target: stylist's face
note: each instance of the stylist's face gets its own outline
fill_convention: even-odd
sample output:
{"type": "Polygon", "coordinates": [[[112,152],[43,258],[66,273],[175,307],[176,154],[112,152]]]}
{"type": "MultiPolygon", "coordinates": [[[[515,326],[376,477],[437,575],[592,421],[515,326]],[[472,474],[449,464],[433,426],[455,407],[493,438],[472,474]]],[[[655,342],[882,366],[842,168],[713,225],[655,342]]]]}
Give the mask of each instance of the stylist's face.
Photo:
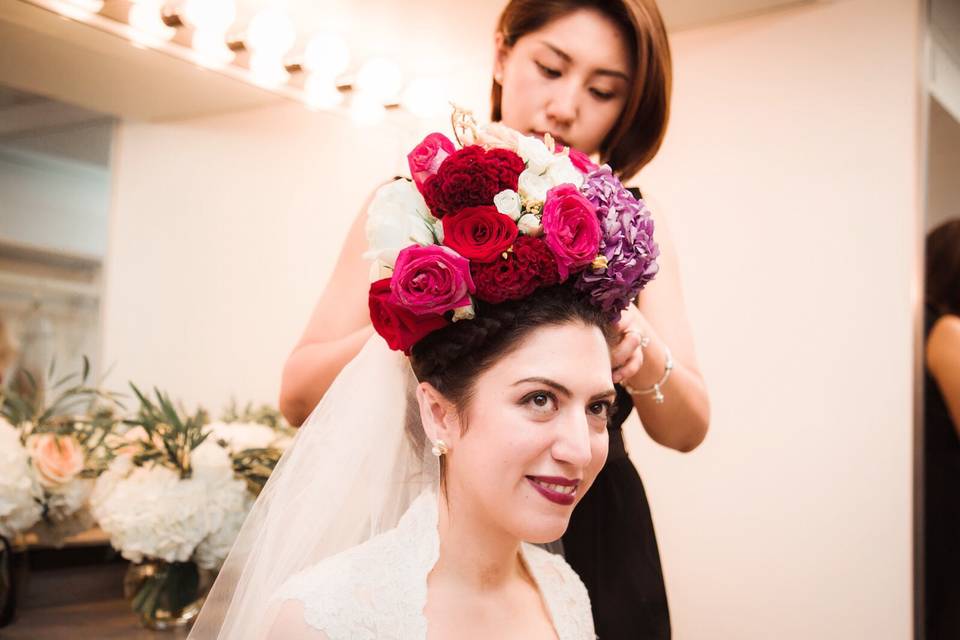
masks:
{"type": "Polygon", "coordinates": [[[511,48],[504,47],[498,35],[495,76],[501,78],[502,90],[501,111],[504,124],[523,133],[541,135],[547,132],[564,145],[574,147],[589,154],[596,152],[615,124],[626,102],[631,74],[628,47],[623,35],[612,21],[596,10],[580,9],[519,38],[511,48]]]}

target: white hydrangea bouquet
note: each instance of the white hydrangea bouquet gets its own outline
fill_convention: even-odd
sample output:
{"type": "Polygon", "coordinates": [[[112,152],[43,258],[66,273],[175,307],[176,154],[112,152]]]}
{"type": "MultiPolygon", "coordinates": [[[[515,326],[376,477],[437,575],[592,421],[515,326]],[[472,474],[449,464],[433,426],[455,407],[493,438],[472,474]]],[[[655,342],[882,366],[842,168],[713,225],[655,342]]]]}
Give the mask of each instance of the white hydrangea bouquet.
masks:
{"type": "Polygon", "coordinates": [[[113,442],[114,460],[98,479],[90,501],[95,518],[118,552],[133,563],[124,587],[133,607],[147,627],[179,626],[193,617],[202,605],[203,596],[229,552],[257,493],[282,453],[289,436],[278,427],[239,419],[251,417],[233,412],[222,421],[211,423],[203,409],[191,415],[176,406],[165,393],[155,390],[153,399],[131,385],[140,403],[139,416],[126,422],[132,427],[113,442]],[[268,467],[252,463],[262,455],[274,459],[268,467]]]}
{"type": "Polygon", "coordinates": [[[88,385],[89,364],[85,359],[82,371],[64,377],[48,391],[53,400],[48,403],[31,376],[23,371],[18,388],[4,389],[0,414],[0,536],[12,540],[25,533],[33,533],[41,543],[60,547],[67,537],[89,529],[94,523],[87,504],[96,478],[105,468],[109,454],[104,442],[116,422],[114,395],[88,385]]]}

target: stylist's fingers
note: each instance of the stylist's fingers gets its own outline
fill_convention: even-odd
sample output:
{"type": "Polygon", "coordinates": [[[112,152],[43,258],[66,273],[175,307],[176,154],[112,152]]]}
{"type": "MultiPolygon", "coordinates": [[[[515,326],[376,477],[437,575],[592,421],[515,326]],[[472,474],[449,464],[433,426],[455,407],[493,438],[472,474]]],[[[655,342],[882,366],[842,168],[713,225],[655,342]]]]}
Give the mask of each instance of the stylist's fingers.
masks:
{"type": "Polygon", "coordinates": [[[644,362],[643,349],[638,347],[622,366],[613,370],[613,382],[618,383],[631,378],[639,372],[644,362]]]}
{"type": "MultiPolygon", "coordinates": [[[[623,335],[622,339],[611,351],[611,362],[615,374],[624,368],[635,363],[639,358],[639,366],[637,366],[637,371],[641,365],[642,367],[643,357],[641,346],[642,337],[636,331],[628,330],[623,335]]],[[[619,377],[621,379],[632,376],[636,371],[632,373],[619,377]]]]}

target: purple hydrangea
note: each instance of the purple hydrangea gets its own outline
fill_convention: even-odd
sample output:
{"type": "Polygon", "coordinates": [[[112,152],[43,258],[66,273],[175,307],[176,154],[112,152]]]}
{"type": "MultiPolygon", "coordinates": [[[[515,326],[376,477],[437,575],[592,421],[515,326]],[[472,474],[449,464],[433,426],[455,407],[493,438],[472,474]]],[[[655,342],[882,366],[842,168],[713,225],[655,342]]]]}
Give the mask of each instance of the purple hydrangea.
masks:
{"type": "Polygon", "coordinates": [[[646,206],[625,188],[609,167],[605,165],[588,176],[581,190],[585,197],[596,206],[601,232],[600,255],[606,258],[606,266],[589,266],[579,274],[575,287],[588,295],[591,301],[614,319],[634,300],[639,292],[658,272],[659,249],[653,238],[654,223],[646,206]]]}

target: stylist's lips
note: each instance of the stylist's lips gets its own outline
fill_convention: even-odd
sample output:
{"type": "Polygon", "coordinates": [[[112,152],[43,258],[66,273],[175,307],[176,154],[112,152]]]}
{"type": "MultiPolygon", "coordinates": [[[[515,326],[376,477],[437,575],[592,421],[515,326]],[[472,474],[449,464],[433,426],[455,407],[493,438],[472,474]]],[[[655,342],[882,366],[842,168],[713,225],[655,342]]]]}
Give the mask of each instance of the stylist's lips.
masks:
{"type": "Polygon", "coordinates": [[[573,505],[576,499],[577,491],[580,480],[561,477],[535,476],[525,476],[529,483],[543,496],[554,503],[566,506],[573,505]]]}

